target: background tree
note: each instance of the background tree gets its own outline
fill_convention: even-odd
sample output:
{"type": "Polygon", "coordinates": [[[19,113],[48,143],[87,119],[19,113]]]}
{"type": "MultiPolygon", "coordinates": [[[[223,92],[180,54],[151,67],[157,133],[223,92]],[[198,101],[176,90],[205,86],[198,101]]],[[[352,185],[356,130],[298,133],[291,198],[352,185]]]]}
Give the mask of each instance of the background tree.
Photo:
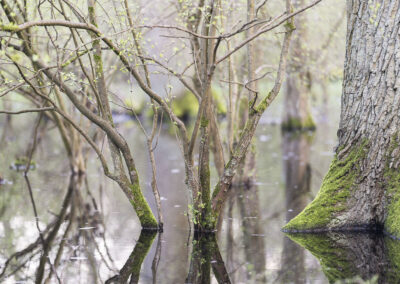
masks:
{"type": "MultiPolygon", "coordinates": [[[[282,123],[282,129],[287,131],[300,130],[311,130],[315,129],[315,123],[311,113],[310,100],[312,75],[309,67],[310,53],[308,46],[308,32],[306,15],[302,14],[295,18],[296,31],[294,32],[289,57],[287,76],[284,91],[285,96],[284,103],[282,123]]],[[[304,5],[305,0],[293,1],[293,6],[297,8],[304,5]]]]}

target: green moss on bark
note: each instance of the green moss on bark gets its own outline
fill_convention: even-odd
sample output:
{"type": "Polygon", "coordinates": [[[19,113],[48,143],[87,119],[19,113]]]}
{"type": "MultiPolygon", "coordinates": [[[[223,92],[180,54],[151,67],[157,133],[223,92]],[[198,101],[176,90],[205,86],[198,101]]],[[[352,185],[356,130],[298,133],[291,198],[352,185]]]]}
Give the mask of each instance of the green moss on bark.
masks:
{"type": "Polygon", "coordinates": [[[208,126],[209,122],[209,120],[207,120],[207,119],[203,117],[201,120],[200,126],[204,128],[208,126]]]}
{"type": "Polygon", "coordinates": [[[283,229],[285,231],[294,232],[298,231],[321,230],[327,229],[328,225],[334,218],[337,213],[344,211],[347,207],[347,200],[359,174],[360,174],[359,166],[359,162],[365,155],[366,142],[363,142],[357,149],[353,149],[343,160],[340,160],[335,157],[326,176],[323,181],[320,191],[312,202],[298,215],[287,224],[283,229]]]}
{"type": "MultiPolygon", "coordinates": [[[[103,72],[103,68],[102,59],[100,55],[96,54],[93,55],[94,59],[96,68],[96,76],[98,77],[102,76],[103,72]]],[[[100,44],[101,43],[96,41],[96,42],[99,46],[100,44]]]]}
{"type": "Polygon", "coordinates": [[[388,258],[390,262],[391,269],[387,269],[388,273],[386,280],[389,283],[400,283],[400,241],[389,238],[385,238],[386,253],[388,254],[388,258]]]}
{"type": "Polygon", "coordinates": [[[384,176],[386,185],[386,193],[387,205],[386,209],[387,215],[384,224],[384,230],[391,235],[396,238],[400,238],[400,178],[400,174],[399,169],[394,168],[393,165],[398,154],[394,154],[399,148],[399,143],[398,132],[392,137],[392,141],[387,153],[387,163],[384,176]]]}
{"type": "Polygon", "coordinates": [[[391,181],[388,187],[388,194],[391,200],[387,207],[387,217],[384,226],[385,230],[390,234],[396,237],[396,238],[400,238],[400,173],[390,173],[396,176],[394,178],[393,175],[391,181]]]}
{"type": "Polygon", "coordinates": [[[3,24],[1,21],[0,24],[0,29],[1,31],[16,32],[20,30],[18,25],[17,25],[13,23],[7,24],[3,24]]]}
{"type": "Polygon", "coordinates": [[[387,210],[387,217],[384,224],[384,228],[388,233],[397,238],[400,238],[400,174],[398,170],[392,169],[387,169],[385,177],[387,180],[387,193],[386,191],[388,201],[387,210]]]}
{"type": "Polygon", "coordinates": [[[131,202],[136,212],[141,224],[144,229],[156,229],[158,225],[154,215],[151,210],[141,191],[141,189],[139,183],[136,183],[130,186],[130,187],[132,191],[133,199],[131,202]]]}

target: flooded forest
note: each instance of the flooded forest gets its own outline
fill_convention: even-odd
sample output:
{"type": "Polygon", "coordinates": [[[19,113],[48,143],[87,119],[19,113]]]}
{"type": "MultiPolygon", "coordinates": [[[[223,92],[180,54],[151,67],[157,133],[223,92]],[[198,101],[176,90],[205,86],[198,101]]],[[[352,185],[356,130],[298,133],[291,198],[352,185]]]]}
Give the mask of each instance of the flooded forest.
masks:
{"type": "Polygon", "coordinates": [[[400,0],[128,0],[0,0],[0,283],[210,283],[400,283],[400,0]]]}

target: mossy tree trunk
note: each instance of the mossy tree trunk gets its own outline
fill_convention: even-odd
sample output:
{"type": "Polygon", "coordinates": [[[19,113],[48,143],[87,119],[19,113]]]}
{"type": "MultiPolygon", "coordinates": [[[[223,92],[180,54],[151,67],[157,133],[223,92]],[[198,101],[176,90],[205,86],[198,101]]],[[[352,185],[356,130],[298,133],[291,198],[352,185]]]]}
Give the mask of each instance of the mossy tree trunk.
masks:
{"type": "MultiPolygon", "coordinates": [[[[287,77],[285,87],[284,111],[282,121],[282,129],[286,131],[305,130],[315,130],[315,124],[310,110],[309,99],[311,83],[310,73],[307,66],[311,63],[307,61],[310,59],[307,55],[307,49],[306,14],[299,14],[295,19],[296,30],[293,34],[292,43],[289,58],[287,72],[287,77]]],[[[293,4],[296,9],[304,6],[304,0],[294,1],[293,4]]]]}
{"type": "MultiPolygon", "coordinates": [[[[143,229],[149,229],[156,230],[158,225],[154,215],[148,203],[144,197],[141,188],[138,173],[134,161],[133,156],[126,141],[121,137],[123,141],[123,147],[119,147],[110,136],[107,136],[115,173],[116,172],[117,177],[115,179],[131,203],[139,219],[141,225],[143,229]],[[129,175],[126,174],[124,167],[123,161],[125,161],[129,175]]],[[[101,115],[104,120],[108,122],[113,129],[116,129],[113,121],[111,109],[109,103],[108,93],[103,70],[103,59],[100,39],[97,38],[95,34],[91,33],[92,41],[96,85],[100,103],[101,115]]],[[[96,1],[92,0],[88,0],[88,11],[90,23],[97,27],[95,8],[96,1]]]]}
{"type": "Polygon", "coordinates": [[[400,97],[399,85],[400,55],[400,40],[399,36],[400,18],[400,2],[395,0],[381,2],[354,0],[348,0],[348,26],[340,127],[338,132],[339,142],[335,158],[324,180],[319,193],[313,202],[306,207],[304,211],[286,225],[285,230],[293,231],[382,229],[400,238],[400,182],[399,168],[400,160],[399,142],[400,138],[398,129],[399,125],[400,97]]]}

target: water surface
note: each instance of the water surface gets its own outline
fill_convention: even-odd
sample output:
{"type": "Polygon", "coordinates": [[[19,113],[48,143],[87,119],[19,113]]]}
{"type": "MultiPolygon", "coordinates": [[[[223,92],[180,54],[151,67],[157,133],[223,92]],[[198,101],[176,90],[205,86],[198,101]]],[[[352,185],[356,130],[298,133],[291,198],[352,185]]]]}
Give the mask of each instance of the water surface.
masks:
{"type": "MultiPolygon", "coordinates": [[[[166,225],[163,235],[141,232],[137,217],[120,189],[103,175],[99,161],[90,153],[86,178],[70,177],[65,154],[56,129],[49,130],[40,143],[35,156],[37,168],[28,173],[38,211],[38,226],[45,235],[59,226],[49,248],[51,264],[58,266],[55,274],[45,260],[44,282],[51,272],[53,276],[46,283],[57,283],[57,277],[64,283],[114,283],[130,281],[134,283],[237,283],[326,283],[349,279],[356,283],[369,279],[383,283],[399,283],[400,247],[398,242],[382,236],[361,234],[299,235],[285,235],[280,230],[282,226],[304,208],[316,194],[332,158],[336,141],[339,107],[338,99],[333,99],[329,108],[315,108],[314,113],[319,124],[316,133],[282,134],[277,122],[280,116],[279,104],[263,117],[255,139],[257,150],[257,183],[250,188],[234,188],[225,205],[224,221],[216,236],[189,237],[187,217],[187,193],[184,182],[184,172],[181,154],[174,137],[165,132],[161,136],[156,151],[159,187],[162,198],[162,208],[166,225]],[[64,219],[57,223],[57,217],[63,212],[66,207],[64,219]]],[[[7,180],[0,188],[0,259],[2,283],[33,283],[40,263],[42,248],[26,182],[21,173],[9,168],[17,156],[24,152],[28,146],[32,125],[26,122],[33,121],[34,115],[27,115],[13,119],[13,130],[7,132],[7,142],[0,148],[0,174],[7,180]],[[13,255],[18,256],[9,261],[4,271],[5,262],[13,255]]],[[[121,132],[127,137],[135,156],[146,197],[155,208],[149,182],[151,175],[144,139],[134,121],[125,121],[119,125],[121,132]]]]}

